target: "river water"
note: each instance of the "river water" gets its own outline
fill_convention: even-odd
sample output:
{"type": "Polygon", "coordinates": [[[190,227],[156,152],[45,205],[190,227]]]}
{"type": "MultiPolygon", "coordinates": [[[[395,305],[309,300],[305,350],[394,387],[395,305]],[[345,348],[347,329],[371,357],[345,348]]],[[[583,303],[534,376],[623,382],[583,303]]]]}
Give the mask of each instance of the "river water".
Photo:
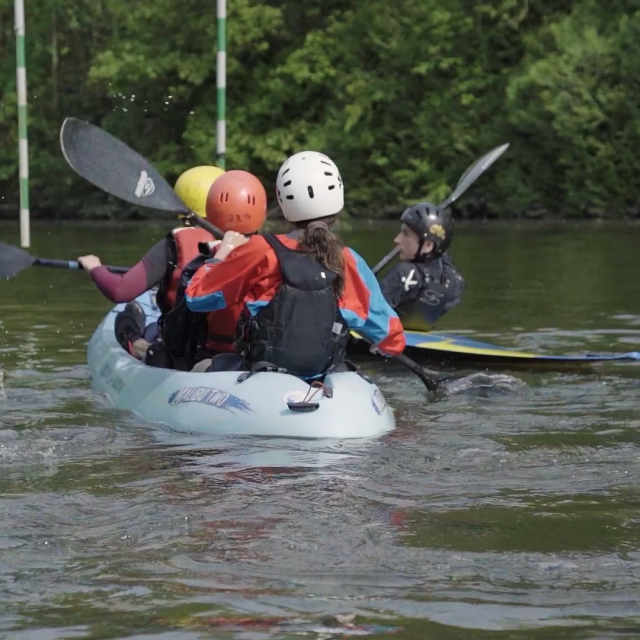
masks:
{"type": "MultiPolygon", "coordinates": [[[[4,640],[55,640],[64,638],[231,639],[382,637],[426,639],[560,639],[638,637],[640,630],[639,364],[609,364],[582,371],[512,371],[524,384],[511,390],[469,391],[429,405],[420,382],[390,363],[369,362],[365,366],[396,411],[397,428],[385,437],[364,441],[312,441],[262,438],[194,438],[172,434],[113,407],[91,388],[85,353],[89,336],[110,307],[83,273],[33,268],[0,285],[0,365],[4,372],[4,399],[0,399],[0,637],[4,640]]],[[[640,228],[594,224],[542,226],[513,224],[459,225],[452,255],[468,282],[464,300],[439,326],[507,346],[549,353],[640,350],[640,228]]],[[[69,259],[93,251],[110,264],[130,264],[166,231],[160,226],[75,226],[68,223],[34,225],[32,254],[69,259]]],[[[392,226],[362,225],[344,235],[372,264],[391,246],[392,226]]],[[[0,239],[17,245],[17,228],[3,226],[0,239]]]]}

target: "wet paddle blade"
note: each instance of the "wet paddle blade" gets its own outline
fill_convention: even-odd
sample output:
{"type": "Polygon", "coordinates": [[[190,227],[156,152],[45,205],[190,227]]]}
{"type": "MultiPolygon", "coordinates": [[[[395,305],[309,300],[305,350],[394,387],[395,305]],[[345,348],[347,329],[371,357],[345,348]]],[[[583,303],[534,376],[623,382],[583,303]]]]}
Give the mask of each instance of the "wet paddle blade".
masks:
{"type": "Polygon", "coordinates": [[[0,242],[0,278],[11,278],[24,269],[33,265],[35,259],[26,251],[17,247],[0,242]]]}
{"type": "Polygon", "coordinates": [[[145,207],[183,214],[188,214],[189,210],[160,173],[143,157],[124,143],[102,129],[87,122],[71,117],[65,119],[60,132],[60,139],[62,151],[67,162],[80,176],[106,192],[127,202],[145,207]]]}
{"type": "Polygon", "coordinates": [[[443,209],[453,203],[497,160],[509,147],[509,142],[492,150],[468,167],[458,182],[456,188],[450,196],[439,206],[443,209]]]}

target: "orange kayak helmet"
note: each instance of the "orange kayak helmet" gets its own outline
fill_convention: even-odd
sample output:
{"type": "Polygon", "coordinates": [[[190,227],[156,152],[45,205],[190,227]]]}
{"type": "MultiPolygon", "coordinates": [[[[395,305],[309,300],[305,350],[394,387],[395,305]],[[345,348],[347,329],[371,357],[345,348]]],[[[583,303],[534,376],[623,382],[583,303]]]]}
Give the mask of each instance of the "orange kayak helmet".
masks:
{"type": "Polygon", "coordinates": [[[246,235],[256,233],[265,222],[267,210],[267,198],[265,190],[258,178],[251,173],[241,170],[232,170],[226,172],[215,180],[208,193],[206,205],[206,216],[208,220],[222,231],[235,231],[246,235]]]}

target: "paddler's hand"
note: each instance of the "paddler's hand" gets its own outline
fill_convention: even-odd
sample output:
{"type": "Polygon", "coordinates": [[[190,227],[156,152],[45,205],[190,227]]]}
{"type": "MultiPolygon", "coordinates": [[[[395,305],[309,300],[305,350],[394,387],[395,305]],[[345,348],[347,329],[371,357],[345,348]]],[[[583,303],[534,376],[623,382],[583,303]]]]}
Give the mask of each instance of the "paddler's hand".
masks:
{"type": "Polygon", "coordinates": [[[215,254],[215,259],[219,260],[223,260],[230,254],[233,249],[242,245],[249,241],[249,238],[235,231],[227,231],[225,234],[219,247],[215,254]]]}
{"type": "Polygon", "coordinates": [[[90,254],[91,255],[82,256],[77,259],[78,263],[82,266],[84,270],[88,273],[93,269],[102,265],[101,261],[97,256],[90,254]]]}

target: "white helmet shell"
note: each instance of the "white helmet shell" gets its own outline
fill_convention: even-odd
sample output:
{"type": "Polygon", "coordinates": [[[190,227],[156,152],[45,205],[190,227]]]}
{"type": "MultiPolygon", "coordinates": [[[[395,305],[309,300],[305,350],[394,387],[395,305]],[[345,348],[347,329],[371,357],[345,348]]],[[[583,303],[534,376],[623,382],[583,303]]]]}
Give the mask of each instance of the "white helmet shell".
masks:
{"type": "Polygon", "coordinates": [[[285,218],[292,222],[301,222],[338,214],[344,208],[344,190],[341,176],[337,166],[327,155],[313,151],[302,151],[288,158],[281,166],[277,176],[276,189],[277,198],[285,218]]]}

